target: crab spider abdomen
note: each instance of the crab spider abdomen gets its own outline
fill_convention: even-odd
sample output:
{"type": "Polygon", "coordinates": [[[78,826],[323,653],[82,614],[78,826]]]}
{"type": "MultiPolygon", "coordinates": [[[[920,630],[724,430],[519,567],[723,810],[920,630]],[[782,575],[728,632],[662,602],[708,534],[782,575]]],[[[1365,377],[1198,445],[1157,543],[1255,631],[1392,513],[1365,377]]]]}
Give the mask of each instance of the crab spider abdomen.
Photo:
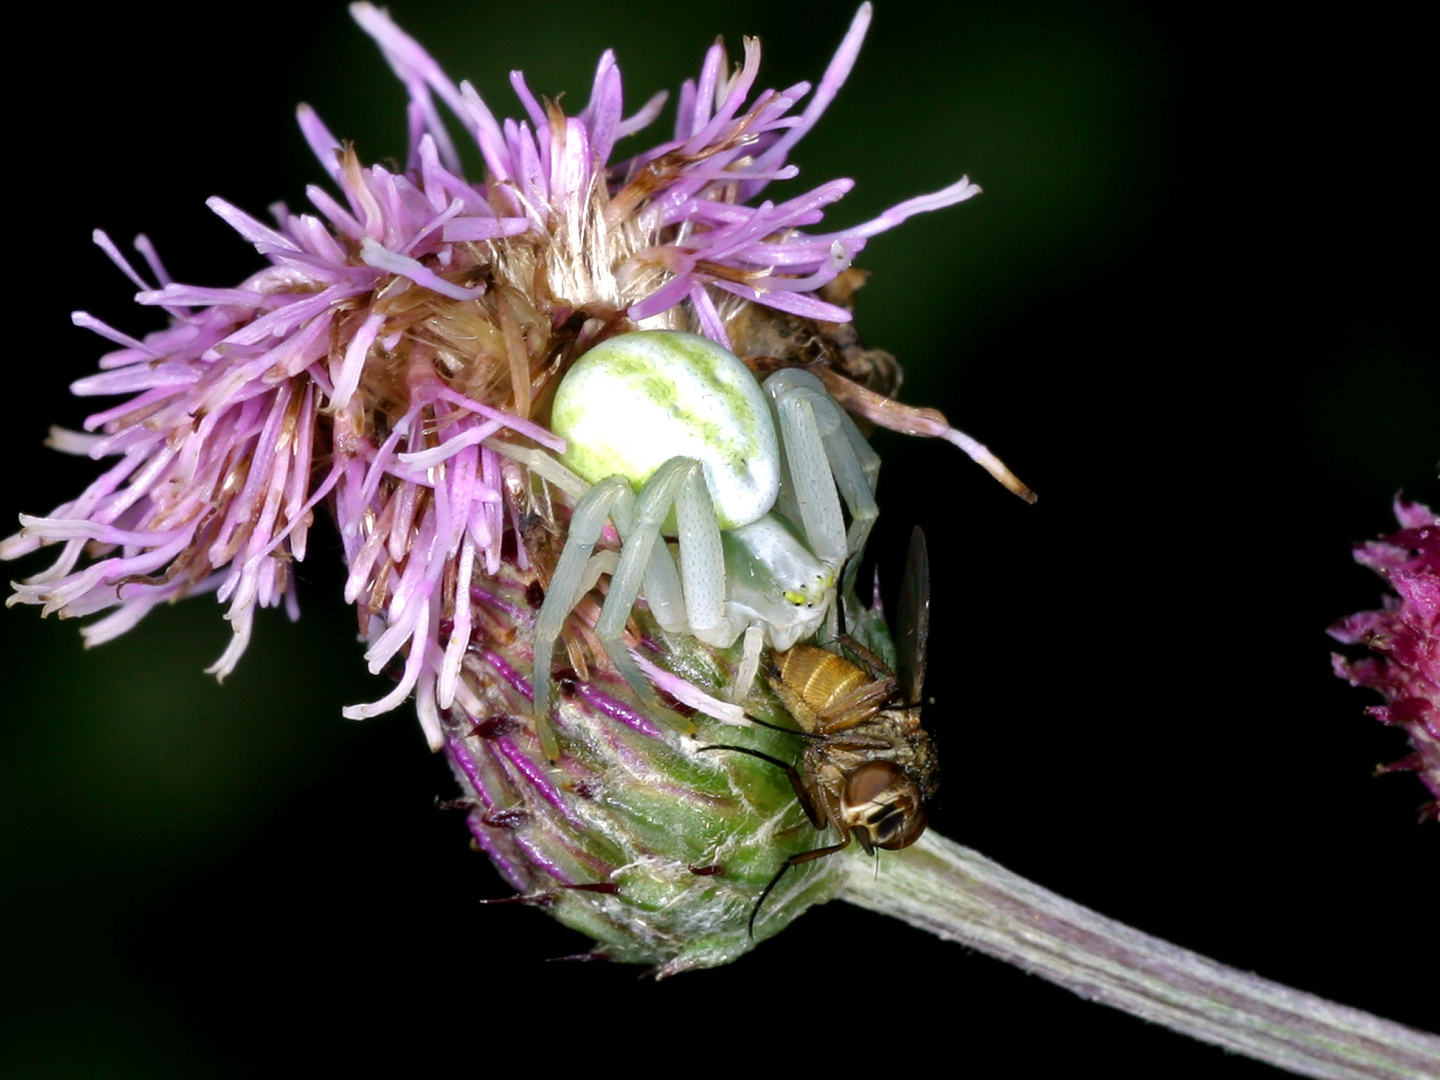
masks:
{"type": "Polygon", "coordinates": [[[614,475],[624,476],[638,491],[664,462],[679,455],[700,461],[720,529],[728,530],[754,522],[773,507],[780,487],[780,460],[775,425],[763,389],[737,356],[704,337],[677,331],[641,331],[605,340],[577,360],[558,388],[552,408],[552,430],[568,441],[563,461],[590,484],[614,475]]]}

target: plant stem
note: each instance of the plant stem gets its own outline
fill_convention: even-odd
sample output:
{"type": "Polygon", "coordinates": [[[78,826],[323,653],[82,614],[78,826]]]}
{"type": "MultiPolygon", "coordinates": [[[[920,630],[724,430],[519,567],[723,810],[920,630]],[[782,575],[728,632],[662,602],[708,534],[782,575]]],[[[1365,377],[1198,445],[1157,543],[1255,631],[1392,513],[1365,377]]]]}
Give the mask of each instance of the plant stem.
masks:
{"type": "Polygon", "coordinates": [[[1025,880],[983,856],[931,832],[875,875],[868,860],[847,860],[847,880],[839,895],[852,903],[893,916],[1057,982],[1088,999],[1108,1004],[1175,1030],[1302,1075],[1339,1079],[1433,1080],[1440,1076],[1440,1038],[1236,970],[1118,923],[1025,880]]]}

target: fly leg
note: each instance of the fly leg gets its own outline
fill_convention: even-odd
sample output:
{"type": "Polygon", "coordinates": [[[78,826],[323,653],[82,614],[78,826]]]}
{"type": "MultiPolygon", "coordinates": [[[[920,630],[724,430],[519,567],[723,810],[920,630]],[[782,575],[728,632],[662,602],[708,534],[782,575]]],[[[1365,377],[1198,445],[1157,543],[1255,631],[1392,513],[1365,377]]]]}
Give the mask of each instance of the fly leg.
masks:
{"type": "Polygon", "coordinates": [[[849,846],[851,838],[847,829],[843,835],[843,839],[838,843],[792,856],[785,861],[759,896],[753,909],[748,923],[749,937],[754,940],[754,923],[765,900],[790,868],[837,852],[849,846]]]}

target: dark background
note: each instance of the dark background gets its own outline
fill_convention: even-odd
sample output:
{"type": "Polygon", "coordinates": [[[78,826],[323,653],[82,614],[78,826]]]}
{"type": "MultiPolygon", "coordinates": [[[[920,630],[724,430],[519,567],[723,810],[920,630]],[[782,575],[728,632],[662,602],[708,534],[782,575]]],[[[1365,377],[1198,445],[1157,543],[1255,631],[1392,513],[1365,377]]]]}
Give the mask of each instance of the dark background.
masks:
{"type": "MultiPolygon", "coordinates": [[[[1042,497],[1027,508],[945,445],[882,434],[880,565],[893,577],[911,524],[926,525],[936,566],[929,722],[945,757],[936,828],[1074,900],[1231,964],[1425,1028],[1440,1027],[1433,981],[1440,828],[1414,825],[1425,792],[1412,776],[1370,777],[1406,744],[1359,713],[1374,698],[1330,676],[1326,624],[1379,601],[1381,582],[1350,562],[1349,542],[1390,530],[1396,489],[1434,503],[1440,368],[1420,302],[1435,248],[1420,29],[1382,2],[1324,24],[1267,6],[882,4],[852,81],[799,153],[799,190],[840,174],[859,183],[828,221],[846,225],[968,173],[986,194],[872,241],[858,321],[867,339],[905,361],[907,401],[933,405],[998,451],[1042,497]]],[[[1117,1075],[1275,1075],[843,904],[816,911],[733,967],[655,984],[627,967],[545,963],[586,944],[533,910],[475,904],[506,892],[453,816],[432,809],[453,787],[407,709],[358,725],[339,718],[342,705],[376,697],[339,592],[338,545],[321,533],[302,572],[300,624],[267,611],[239,670],[221,687],[203,673],[229,635],[211,600],[158,611],[122,640],[85,654],[75,627],[17,608],[0,614],[8,704],[0,738],[0,1072],[17,1077],[251,1077],[288,1065],[365,1074],[403,1056],[406,1076],[483,1069],[501,1046],[534,1047],[538,1060],[582,1076],[590,1061],[742,1064],[778,1035],[794,1062],[914,1070],[919,1044],[939,1042],[956,1069],[1029,1075],[1091,1059],[1117,1075]]],[[[159,326],[88,238],[98,225],[122,243],[146,231],[178,280],[233,285],[261,264],[202,204],[217,193],[255,214],[323,179],[293,124],[293,103],[305,99],[370,162],[403,154],[403,92],[340,6],[315,13],[225,7],[223,21],[120,5],[99,16],[57,15],[51,39],[11,45],[46,55],[43,80],[11,66],[7,482],[0,513],[43,513],[80,490],[95,468],[40,447],[50,422],[76,426],[88,410],[64,392],[104,348],[67,321],[81,307],[135,334],[159,326]]],[[[819,77],[851,11],[745,2],[671,17],[626,4],[394,3],[391,11],[458,78],[472,78],[498,115],[515,115],[507,70],[579,109],[601,48],[617,48],[632,105],[694,73],[714,35],[763,37],[766,87],[819,77]]]]}

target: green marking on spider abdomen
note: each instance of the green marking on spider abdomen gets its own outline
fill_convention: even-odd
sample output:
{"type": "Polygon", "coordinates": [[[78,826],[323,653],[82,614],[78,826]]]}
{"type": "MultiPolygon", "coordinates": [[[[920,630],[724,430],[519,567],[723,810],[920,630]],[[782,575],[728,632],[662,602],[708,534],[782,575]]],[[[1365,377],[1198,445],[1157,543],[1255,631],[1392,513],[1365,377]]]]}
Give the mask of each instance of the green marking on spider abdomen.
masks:
{"type": "Polygon", "coordinates": [[[763,390],[740,359],[707,339],[675,331],[652,331],[623,335],[601,343],[576,362],[558,389],[552,411],[552,429],[570,443],[563,459],[592,484],[611,475],[623,475],[638,488],[668,459],[681,455],[701,460],[721,527],[728,529],[755,520],[772,506],[779,485],[778,450],[774,426],[763,390]]]}

